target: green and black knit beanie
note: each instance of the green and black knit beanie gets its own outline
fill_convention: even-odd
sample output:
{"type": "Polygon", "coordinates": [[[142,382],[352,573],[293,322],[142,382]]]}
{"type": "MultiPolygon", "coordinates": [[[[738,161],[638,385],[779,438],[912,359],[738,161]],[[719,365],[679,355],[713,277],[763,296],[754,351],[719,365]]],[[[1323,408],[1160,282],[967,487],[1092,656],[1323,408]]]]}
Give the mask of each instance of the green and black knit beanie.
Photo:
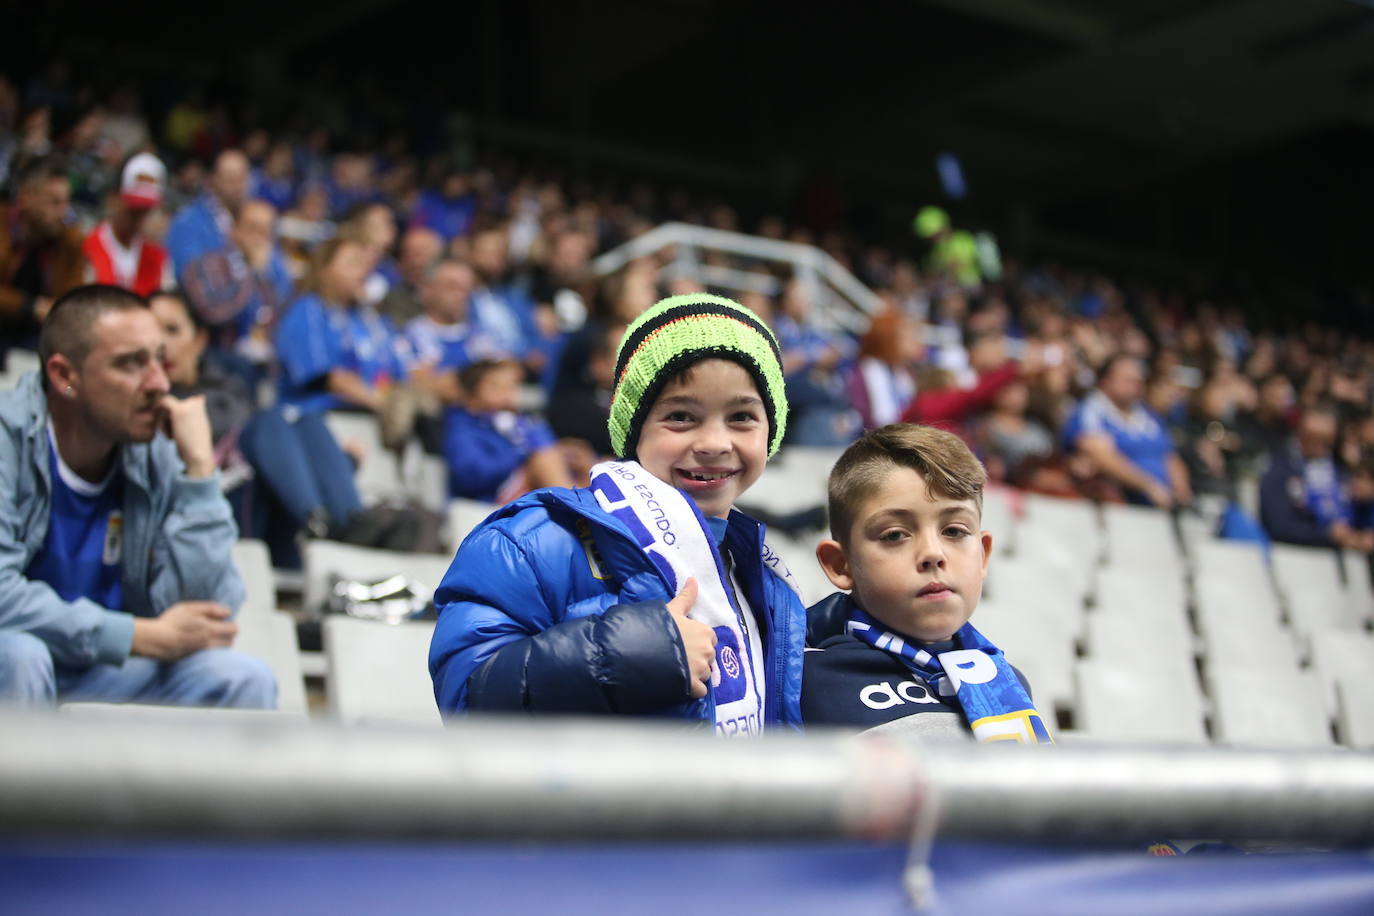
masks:
{"type": "Polygon", "coordinates": [[[769,458],[777,451],[786,429],[787,411],[780,348],[771,330],[751,311],[730,299],[703,293],[693,293],[666,298],[644,312],[627,329],[618,350],[610,415],[608,425],[612,444],[620,457],[634,458],[644,419],[666,385],[679,373],[699,360],[718,358],[735,361],[750,374],[762,398],[769,423],[769,458]]]}

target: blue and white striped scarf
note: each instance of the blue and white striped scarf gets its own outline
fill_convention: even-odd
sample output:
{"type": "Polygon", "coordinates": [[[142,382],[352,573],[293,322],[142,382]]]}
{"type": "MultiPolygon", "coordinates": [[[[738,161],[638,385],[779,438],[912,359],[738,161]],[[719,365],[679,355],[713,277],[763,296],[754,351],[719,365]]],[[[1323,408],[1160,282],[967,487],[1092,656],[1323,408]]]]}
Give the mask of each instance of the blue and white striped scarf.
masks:
{"type": "Polygon", "coordinates": [[[953,699],[961,709],[978,742],[1009,741],[1031,744],[1054,744],[1042,719],[1016,674],[1000,650],[967,622],[954,636],[956,648],[934,654],[890,631],[855,606],[845,627],[848,634],[898,658],[943,700],[953,699]]]}

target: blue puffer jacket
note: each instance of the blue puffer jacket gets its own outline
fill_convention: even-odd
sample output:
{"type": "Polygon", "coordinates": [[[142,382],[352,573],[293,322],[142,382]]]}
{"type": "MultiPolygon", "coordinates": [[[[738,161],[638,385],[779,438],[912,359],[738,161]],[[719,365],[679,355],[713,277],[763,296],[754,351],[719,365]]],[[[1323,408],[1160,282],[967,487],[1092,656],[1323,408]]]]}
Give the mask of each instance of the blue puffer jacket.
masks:
{"type": "MultiPolygon", "coordinates": [[[[529,494],[494,513],[464,541],[435,595],[439,617],[428,660],[437,702],[442,712],[472,711],[584,714],[656,714],[714,721],[714,699],[690,700],[688,664],[679,632],[666,608],[669,586],[626,527],[600,508],[590,490],[545,489],[529,494]]],[[[739,512],[732,512],[725,540],[750,607],[767,610],[762,625],[768,675],[764,717],[766,726],[800,725],[800,695],[806,611],[799,597],[774,569],[779,563],[764,543],[763,526],[739,512]]]]}

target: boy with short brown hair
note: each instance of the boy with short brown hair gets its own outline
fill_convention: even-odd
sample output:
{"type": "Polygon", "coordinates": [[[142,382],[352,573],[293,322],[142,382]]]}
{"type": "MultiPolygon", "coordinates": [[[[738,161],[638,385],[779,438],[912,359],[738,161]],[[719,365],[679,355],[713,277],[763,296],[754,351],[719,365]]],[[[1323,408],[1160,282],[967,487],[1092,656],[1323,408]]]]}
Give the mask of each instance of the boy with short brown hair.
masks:
{"type": "Polygon", "coordinates": [[[980,599],[993,538],[980,524],[985,471],[961,439],[944,430],[910,424],[893,424],[868,432],[845,451],[829,477],[831,539],[818,544],[817,557],[833,584],[851,594],[837,594],[812,608],[812,639],[821,644],[806,653],[801,712],[805,723],[872,727],[902,721],[900,728],[935,736],[972,732],[976,740],[1051,743],[1050,734],[1030,699],[1028,685],[997,648],[968,622],[980,599]]]}

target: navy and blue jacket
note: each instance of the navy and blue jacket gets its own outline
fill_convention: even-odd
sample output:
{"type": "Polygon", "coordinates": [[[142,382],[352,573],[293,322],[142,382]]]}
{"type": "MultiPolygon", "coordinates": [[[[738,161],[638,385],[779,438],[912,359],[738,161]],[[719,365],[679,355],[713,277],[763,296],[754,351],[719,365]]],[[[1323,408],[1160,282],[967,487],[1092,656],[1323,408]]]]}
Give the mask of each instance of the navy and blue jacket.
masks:
{"type": "Polygon", "coordinates": [[[1305,462],[1297,447],[1296,441],[1290,440],[1287,446],[1271,453],[1269,467],[1261,478],[1260,495],[1260,509],[1261,521],[1269,537],[1276,541],[1299,545],[1325,547],[1333,546],[1330,534],[1331,520],[1323,519],[1314,509],[1312,496],[1305,473],[1305,462]]]}
{"type": "MultiPolygon", "coordinates": [[[[645,714],[715,721],[714,699],[690,699],[690,670],[678,628],[667,610],[668,584],[628,529],[599,506],[591,490],[552,488],[533,492],[497,511],[465,539],[434,597],[439,616],[428,660],[438,706],[442,712],[474,711],[580,714],[645,714]]],[[[722,549],[730,551],[744,596],[758,617],[767,661],[764,725],[799,727],[806,612],[799,597],[771,567],[776,562],[764,544],[764,526],[735,510],[730,516],[722,549]]]]}

